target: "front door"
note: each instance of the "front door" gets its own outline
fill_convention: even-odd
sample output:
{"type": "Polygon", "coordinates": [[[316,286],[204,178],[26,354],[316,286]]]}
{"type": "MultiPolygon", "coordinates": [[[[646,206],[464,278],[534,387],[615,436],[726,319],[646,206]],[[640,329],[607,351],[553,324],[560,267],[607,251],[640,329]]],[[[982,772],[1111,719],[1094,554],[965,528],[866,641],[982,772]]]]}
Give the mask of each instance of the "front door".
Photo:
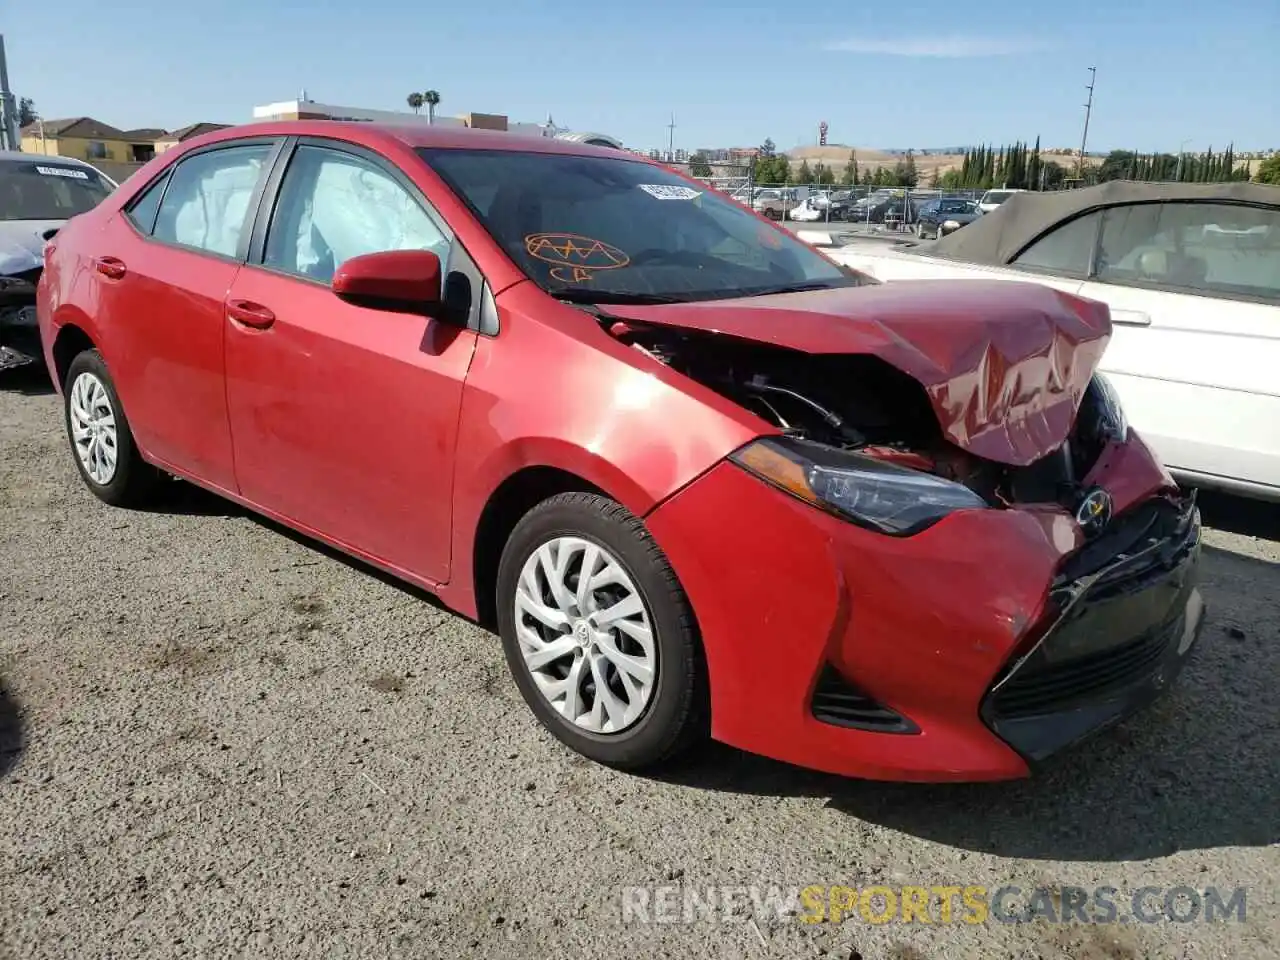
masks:
{"type": "Polygon", "coordinates": [[[265,509],[380,562],[426,580],[442,583],[449,573],[453,459],[463,384],[475,346],[476,333],[410,314],[355,306],[338,299],[328,286],[336,267],[355,255],[391,249],[431,249],[447,263],[452,239],[402,174],[370,155],[303,141],[290,159],[266,235],[261,263],[250,263],[238,274],[229,292],[226,328],[227,398],[240,494],[265,509]]]}

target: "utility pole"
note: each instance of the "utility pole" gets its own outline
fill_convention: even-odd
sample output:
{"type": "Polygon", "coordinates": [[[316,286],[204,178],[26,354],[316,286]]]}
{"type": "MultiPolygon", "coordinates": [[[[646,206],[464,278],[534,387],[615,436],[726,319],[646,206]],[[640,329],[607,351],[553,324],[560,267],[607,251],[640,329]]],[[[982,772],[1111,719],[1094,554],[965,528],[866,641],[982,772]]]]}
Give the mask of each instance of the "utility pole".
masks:
{"type": "Polygon", "coordinates": [[[17,105],[9,87],[7,71],[7,64],[4,47],[3,35],[0,35],[0,147],[6,150],[16,151],[20,149],[17,119],[17,105]]]}
{"type": "Polygon", "coordinates": [[[668,162],[674,162],[674,130],[676,125],[674,116],[674,112],[671,117],[671,121],[668,125],[669,133],[669,146],[667,158],[668,162]]]}
{"type": "Polygon", "coordinates": [[[1078,169],[1078,176],[1083,179],[1083,173],[1088,130],[1092,103],[1092,97],[1096,75],[1096,68],[1092,66],[1089,69],[1091,77],[1089,84],[1087,85],[1088,95],[1081,145],[1078,169]]]}

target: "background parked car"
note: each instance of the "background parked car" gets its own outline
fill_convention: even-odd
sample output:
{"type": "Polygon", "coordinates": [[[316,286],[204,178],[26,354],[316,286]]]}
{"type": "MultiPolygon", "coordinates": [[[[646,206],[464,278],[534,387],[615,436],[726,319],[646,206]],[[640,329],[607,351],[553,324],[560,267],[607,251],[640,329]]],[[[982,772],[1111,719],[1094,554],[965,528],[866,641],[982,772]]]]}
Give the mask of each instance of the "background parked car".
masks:
{"type": "Polygon", "coordinates": [[[964,229],[931,245],[831,250],[832,258],[883,280],[946,278],[1030,280],[1108,303],[1115,329],[1099,369],[1113,381],[1131,420],[1180,480],[1280,501],[1280,237],[1280,189],[1260,184],[1145,184],[1116,181],[1091,188],[1055,193],[1021,193],[964,229]]]}
{"type": "Polygon", "coordinates": [[[981,213],[988,213],[993,211],[1015,194],[1026,192],[1020,189],[995,189],[986,191],[978,204],[981,213]]]}
{"type": "Polygon", "coordinates": [[[756,212],[775,220],[782,220],[787,218],[790,212],[803,201],[798,188],[764,188],[757,191],[752,202],[752,209],[756,212]]]}
{"type": "Polygon", "coordinates": [[[44,244],[69,218],[93,208],[116,188],[116,183],[90,165],[74,159],[17,152],[0,152],[0,370],[26,365],[40,359],[41,351],[35,312],[36,285],[42,269],[44,244]]]}
{"type": "Polygon", "coordinates": [[[935,239],[959,229],[975,220],[982,215],[977,203],[963,198],[939,198],[928,202],[918,209],[915,226],[916,236],[923,239],[935,239]]]}

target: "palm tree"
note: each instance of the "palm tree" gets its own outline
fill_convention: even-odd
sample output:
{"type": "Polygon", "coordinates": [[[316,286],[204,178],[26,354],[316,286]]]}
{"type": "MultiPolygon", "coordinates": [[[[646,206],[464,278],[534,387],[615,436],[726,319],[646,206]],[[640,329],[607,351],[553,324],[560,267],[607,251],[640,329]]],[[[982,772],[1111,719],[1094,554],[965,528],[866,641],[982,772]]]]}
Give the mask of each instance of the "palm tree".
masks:
{"type": "Polygon", "coordinates": [[[423,94],[416,92],[412,92],[407,97],[407,103],[414,113],[418,114],[424,104],[424,98],[423,94]]]}
{"type": "Polygon", "coordinates": [[[441,97],[438,91],[433,89],[423,92],[420,96],[422,103],[425,104],[428,110],[429,123],[433,123],[435,107],[441,102],[441,97]]]}

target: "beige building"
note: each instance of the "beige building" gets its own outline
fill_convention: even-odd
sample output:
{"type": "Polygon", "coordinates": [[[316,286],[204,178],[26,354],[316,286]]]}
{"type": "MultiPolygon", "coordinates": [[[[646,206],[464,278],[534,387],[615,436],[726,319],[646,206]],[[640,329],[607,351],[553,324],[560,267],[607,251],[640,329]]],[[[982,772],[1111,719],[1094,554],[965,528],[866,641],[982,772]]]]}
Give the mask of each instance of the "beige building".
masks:
{"type": "Polygon", "coordinates": [[[202,122],[183,127],[168,133],[159,130],[159,136],[154,140],[155,153],[162,153],[183,142],[206,133],[227,128],[229,124],[202,122]]]}
{"type": "Polygon", "coordinates": [[[80,159],[91,163],[108,162],[125,163],[144,162],[154,156],[156,151],[156,138],[165,134],[163,129],[142,129],[125,131],[88,117],[52,120],[38,120],[21,129],[21,148],[23,152],[80,159]]]}

